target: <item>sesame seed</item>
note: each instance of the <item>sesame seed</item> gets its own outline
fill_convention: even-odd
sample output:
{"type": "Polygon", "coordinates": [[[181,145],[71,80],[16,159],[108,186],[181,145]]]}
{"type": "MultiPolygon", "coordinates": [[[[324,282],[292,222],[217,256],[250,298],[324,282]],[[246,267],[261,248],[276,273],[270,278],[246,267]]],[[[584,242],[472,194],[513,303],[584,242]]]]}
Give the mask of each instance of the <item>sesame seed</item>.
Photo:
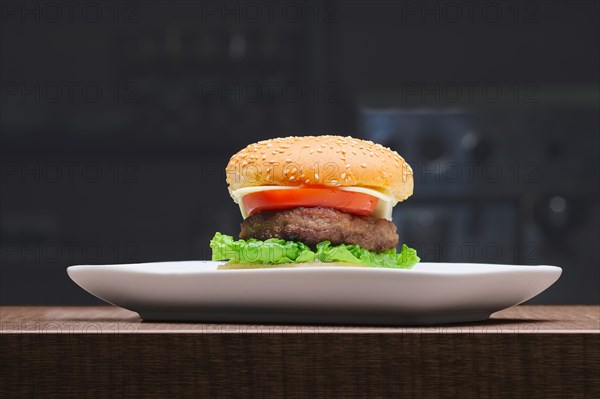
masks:
{"type": "Polygon", "coordinates": [[[341,178],[344,179],[345,179],[347,175],[345,174],[347,173],[342,173],[341,178]]]}
{"type": "Polygon", "coordinates": [[[367,166],[367,164],[366,163],[362,163],[360,166],[364,168],[368,167],[367,166]]]}
{"type": "Polygon", "coordinates": [[[309,184],[310,182],[309,178],[308,180],[307,178],[305,181],[306,184],[309,184]]]}
{"type": "Polygon", "coordinates": [[[292,176],[288,179],[291,181],[295,179],[295,178],[296,177],[292,176]]]}
{"type": "Polygon", "coordinates": [[[346,164],[345,166],[347,169],[351,167],[351,165],[350,164],[346,164]]]}
{"type": "Polygon", "coordinates": [[[320,149],[318,149],[317,152],[321,153],[324,152],[320,149]]]}
{"type": "Polygon", "coordinates": [[[319,180],[319,176],[318,173],[314,173],[316,174],[314,175],[316,180],[319,180]]]}

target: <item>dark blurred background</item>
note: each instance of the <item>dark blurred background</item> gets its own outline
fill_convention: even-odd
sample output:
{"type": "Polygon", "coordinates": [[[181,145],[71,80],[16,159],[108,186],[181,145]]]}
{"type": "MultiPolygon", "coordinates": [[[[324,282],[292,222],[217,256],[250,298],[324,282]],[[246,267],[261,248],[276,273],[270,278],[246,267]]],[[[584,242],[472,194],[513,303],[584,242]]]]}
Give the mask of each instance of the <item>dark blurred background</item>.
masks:
{"type": "Polygon", "coordinates": [[[475,262],[560,265],[564,271],[558,283],[533,301],[537,303],[598,303],[600,289],[599,260],[599,2],[555,1],[426,2],[406,1],[293,2],[91,1],[2,1],[1,6],[1,238],[0,303],[5,304],[87,304],[100,303],[69,280],[64,269],[70,265],[205,259],[210,257],[208,242],[215,231],[237,235],[242,216],[226,191],[224,168],[231,155],[251,142],[278,136],[332,133],[371,139],[399,151],[415,169],[415,195],[394,210],[402,240],[416,247],[424,261],[475,262]]]}

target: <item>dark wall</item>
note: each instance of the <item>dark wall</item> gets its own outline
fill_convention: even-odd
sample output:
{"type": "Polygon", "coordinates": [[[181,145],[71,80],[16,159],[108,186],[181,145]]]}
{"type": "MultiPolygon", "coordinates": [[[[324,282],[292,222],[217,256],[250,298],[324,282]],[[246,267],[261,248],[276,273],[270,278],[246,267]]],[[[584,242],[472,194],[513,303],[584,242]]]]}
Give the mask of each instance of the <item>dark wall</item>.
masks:
{"type": "Polygon", "coordinates": [[[402,240],[416,246],[425,261],[455,261],[561,265],[565,271],[558,284],[535,300],[539,303],[599,303],[599,226],[599,7],[597,2],[534,1],[530,2],[305,2],[299,3],[155,1],[109,2],[28,2],[2,2],[0,11],[1,135],[1,234],[0,303],[69,304],[98,303],[69,280],[64,269],[70,265],[201,259],[210,257],[208,242],[216,230],[235,235],[242,217],[228,195],[223,168],[232,154],[251,142],[276,136],[333,133],[372,139],[397,149],[415,168],[415,195],[394,211],[402,240]]]}

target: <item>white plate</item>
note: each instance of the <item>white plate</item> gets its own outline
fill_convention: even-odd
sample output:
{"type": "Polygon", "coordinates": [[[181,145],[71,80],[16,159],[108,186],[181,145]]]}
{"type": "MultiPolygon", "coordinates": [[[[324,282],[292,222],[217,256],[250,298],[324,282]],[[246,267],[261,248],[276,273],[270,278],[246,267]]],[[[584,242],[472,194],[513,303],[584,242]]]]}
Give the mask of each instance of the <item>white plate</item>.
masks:
{"type": "Polygon", "coordinates": [[[493,313],[528,300],[552,285],[561,275],[562,269],[554,266],[526,266],[483,264],[441,263],[420,263],[410,270],[354,267],[314,267],[240,270],[217,270],[217,266],[224,262],[204,261],[189,261],[118,265],[99,265],[72,266],[67,269],[69,276],[85,290],[109,303],[137,312],[144,320],[258,322],[344,323],[411,325],[478,321],[485,320],[493,313]]]}

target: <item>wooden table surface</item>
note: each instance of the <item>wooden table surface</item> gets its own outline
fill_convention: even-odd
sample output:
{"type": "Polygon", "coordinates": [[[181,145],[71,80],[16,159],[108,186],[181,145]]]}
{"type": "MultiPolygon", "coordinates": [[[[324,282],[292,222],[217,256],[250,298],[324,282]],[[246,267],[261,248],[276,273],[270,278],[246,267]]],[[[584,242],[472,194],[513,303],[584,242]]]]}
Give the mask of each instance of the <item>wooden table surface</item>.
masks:
{"type": "Polygon", "coordinates": [[[168,323],[143,322],[135,313],[115,307],[9,307],[0,307],[1,397],[281,397],[545,397],[600,397],[600,306],[519,306],[497,313],[488,322],[420,327],[254,324],[168,323]]]}

